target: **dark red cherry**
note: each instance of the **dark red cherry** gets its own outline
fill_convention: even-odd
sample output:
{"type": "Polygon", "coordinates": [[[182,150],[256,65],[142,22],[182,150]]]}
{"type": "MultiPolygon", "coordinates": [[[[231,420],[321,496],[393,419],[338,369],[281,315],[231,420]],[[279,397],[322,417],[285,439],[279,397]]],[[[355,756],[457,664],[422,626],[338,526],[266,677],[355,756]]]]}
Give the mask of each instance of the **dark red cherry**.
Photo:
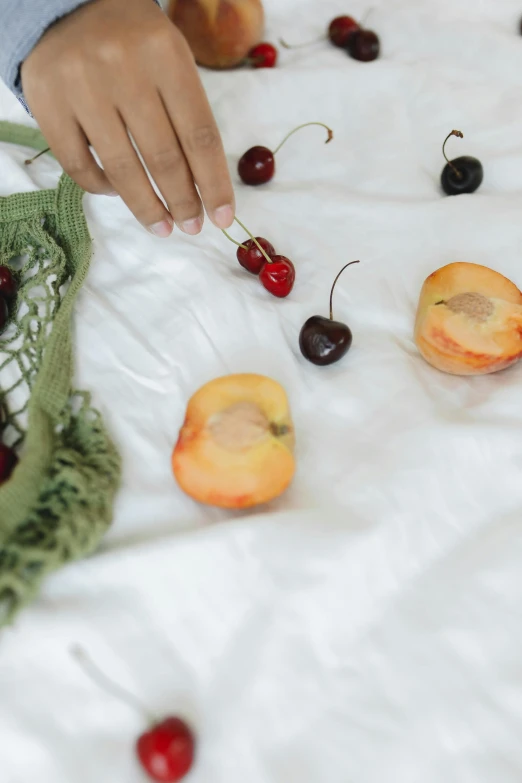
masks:
{"type": "Polygon", "coordinates": [[[313,125],[318,125],[326,129],[327,133],[327,138],[325,142],[327,145],[333,138],[333,131],[323,123],[315,122],[308,122],[298,126],[288,133],[273,152],[266,147],[262,146],[256,146],[249,149],[240,159],[238,163],[238,172],[240,177],[245,184],[252,185],[256,185],[265,184],[273,178],[275,171],[275,156],[291,136],[303,128],[313,125]]]}
{"type": "Polygon", "coordinates": [[[332,286],[330,294],[330,317],[328,318],[315,314],[306,321],[301,330],[299,340],[300,349],[304,357],[314,364],[321,366],[329,365],[340,360],[348,351],[352,344],[352,333],[348,326],[342,322],[333,320],[333,294],[338,280],[347,267],[359,262],[353,261],[343,267],[336,277],[332,286]]]}
{"type": "Polygon", "coordinates": [[[257,69],[262,68],[272,68],[276,66],[278,57],[278,52],[275,46],[269,43],[263,42],[253,47],[250,51],[248,55],[247,61],[252,67],[257,69]]]}
{"type": "Polygon", "coordinates": [[[261,269],[259,276],[262,285],[272,294],[277,297],[282,298],[288,296],[292,289],[295,281],[295,268],[292,262],[287,258],[281,255],[274,255],[270,263],[266,262],[261,269]]]}
{"type": "Polygon", "coordinates": [[[360,29],[359,25],[351,16],[340,16],[333,19],[329,26],[328,33],[329,40],[337,47],[343,48],[347,45],[348,39],[354,32],[360,29]]]}
{"type": "Polygon", "coordinates": [[[469,156],[463,156],[453,160],[445,166],[441,175],[441,184],[444,191],[447,195],[469,194],[474,192],[479,188],[482,183],[484,174],[482,164],[477,158],[469,156]]]}
{"type": "Polygon", "coordinates": [[[458,138],[464,138],[461,131],[453,130],[447,137],[443,146],[443,154],[447,162],[441,174],[441,184],[444,191],[447,195],[469,194],[474,192],[479,188],[482,183],[484,175],[483,167],[481,163],[477,158],[470,156],[462,156],[450,161],[447,157],[445,151],[446,144],[450,137],[454,136],[458,138]]]}
{"type": "Polygon", "coordinates": [[[136,745],[136,751],[141,764],[152,780],[162,783],[176,783],[184,778],[193,766],[195,740],[190,728],[181,719],[174,717],[168,717],[140,736],[136,745]]]}
{"type": "Polygon", "coordinates": [[[238,173],[244,183],[250,185],[259,185],[264,184],[270,181],[274,175],[275,171],[275,161],[274,154],[267,147],[261,146],[255,146],[246,151],[239,161],[238,166],[238,173]]]}
{"type": "Polygon", "coordinates": [[[8,307],[7,303],[4,297],[0,296],[0,332],[3,330],[7,322],[9,314],[8,307]]]}
{"type": "Polygon", "coordinates": [[[0,266],[0,295],[1,295],[9,299],[15,297],[17,292],[17,285],[11,270],[6,266],[0,266]]]}
{"type": "Polygon", "coordinates": [[[13,449],[3,444],[0,444],[0,485],[6,482],[10,477],[18,462],[18,458],[13,449]]]}
{"type": "MultiPolygon", "coordinates": [[[[247,241],[243,242],[243,246],[239,246],[237,252],[237,258],[241,266],[253,274],[258,275],[262,267],[266,263],[266,259],[257,245],[252,239],[248,239],[247,241]]],[[[256,237],[257,242],[271,259],[275,254],[275,250],[272,244],[267,240],[262,237],[256,237]]]]}
{"type": "Polygon", "coordinates": [[[346,324],[317,315],[309,318],[301,329],[299,341],[301,352],[310,362],[320,366],[327,365],[339,361],[348,351],[352,343],[352,332],[346,324]]]}
{"type": "Polygon", "coordinates": [[[346,45],[347,51],[352,58],[363,62],[367,62],[375,60],[379,57],[380,51],[380,41],[376,33],[370,30],[363,29],[359,29],[349,36],[346,45]]]}

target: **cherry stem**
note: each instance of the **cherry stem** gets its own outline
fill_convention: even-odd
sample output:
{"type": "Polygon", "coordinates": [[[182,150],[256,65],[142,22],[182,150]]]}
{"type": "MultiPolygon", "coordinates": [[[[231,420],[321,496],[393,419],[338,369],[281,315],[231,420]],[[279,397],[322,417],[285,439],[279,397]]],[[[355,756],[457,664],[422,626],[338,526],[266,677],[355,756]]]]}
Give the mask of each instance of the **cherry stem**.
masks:
{"type": "Polygon", "coordinates": [[[240,226],[250,237],[265,258],[268,263],[272,263],[272,261],[266,252],[262,247],[257,240],[253,235],[240,220],[236,217],[234,217],[235,222],[237,222],[240,226]]]}
{"type": "Polygon", "coordinates": [[[370,15],[374,10],[374,6],[371,6],[366,12],[366,13],[360,23],[360,28],[364,28],[364,26],[367,20],[370,15]]]}
{"type": "Polygon", "coordinates": [[[445,152],[445,148],[448,141],[452,136],[459,138],[465,138],[462,132],[458,130],[452,130],[448,135],[445,140],[443,146],[443,154],[445,159],[450,167],[455,173],[458,178],[462,178],[462,174],[454,165],[448,158],[445,152]]]}
{"type": "Polygon", "coordinates": [[[292,45],[287,43],[284,39],[280,38],[279,41],[280,45],[286,49],[292,50],[293,49],[298,49],[307,47],[321,42],[328,39],[328,35],[322,35],[321,37],[304,43],[292,45]]]}
{"type": "Polygon", "coordinates": [[[273,152],[274,157],[277,153],[291,136],[301,129],[310,126],[315,125],[323,127],[327,130],[327,139],[325,143],[328,144],[333,138],[333,132],[328,126],[321,122],[309,122],[298,126],[288,133],[282,141],[273,152]]]}
{"type": "Polygon", "coordinates": [[[49,147],[39,152],[34,156],[31,158],[24,161],[25,165],[29,165],[31,164],[40,157],[45,154],[51,151],[49,147]]]}
{"type": "Polygon", "coordinates": [[[351,265],[361,263],[357,260],[348,263],[342,268],[336,277],[332,286],[330,296],[330,320],[333,320],[333,294],[337,283],[340,277],[345,270],[351,265]]]}
{"type": "Polygon", "coordinates": [[[110,693],[118,699],[145,716],[153,726],[157,721],[137,698],[132,694],[108,678],[93,662],[84,650],[80,646],[76,646],[71,649],[71,653],[80,665],[87,676],[103,690],[110,693]]]}
{"type": "Polygon", "coordinates": [[[246,66],[255,66],[255,65],[264,63],[265,59],[265,57],[260,55],[259,56],[253,57],[247,57],[240,63],[246,66]]]}
{"type": "Polygon", "coordinates": [[[239,247],[245,250],[247,250],[246,246],[243,244],[238,242],[229,235],[228,232],[223,229],[222,228],[222,232],[227,238],[227,239],[239,247]]]}

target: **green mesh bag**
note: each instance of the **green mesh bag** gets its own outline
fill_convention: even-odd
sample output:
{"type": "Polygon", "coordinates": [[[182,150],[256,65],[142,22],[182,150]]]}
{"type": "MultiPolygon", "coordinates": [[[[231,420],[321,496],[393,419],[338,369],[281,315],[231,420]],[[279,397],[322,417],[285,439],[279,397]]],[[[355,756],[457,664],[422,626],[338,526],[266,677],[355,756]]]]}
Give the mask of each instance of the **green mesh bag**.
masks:
{"type": "MultiPolygon", "coordinates": [[[[18,296],[10,310],[10,322],[0,337],[0,402],[4,423],[2,441],[16,447],[20,460],[11,478],[0,487],[0,627],[13,618],[17,611],[35,596],[45,576],[59,566],[94,550],[111,521],[114,496],[119,484],[120,460],[97,412],[91,407],[89,395],[72,389],[73,359],[71,321],[75,299],[90,267],[91,241],[82,207],[83,192],[67,175],[63,175],[57,189],[19,194],[0,198],[0,264],[10,266],[18,282],[18,296]]],[[[39,131],[0,121],[0,140],[44,150],[47,145],[39,131]]]]}

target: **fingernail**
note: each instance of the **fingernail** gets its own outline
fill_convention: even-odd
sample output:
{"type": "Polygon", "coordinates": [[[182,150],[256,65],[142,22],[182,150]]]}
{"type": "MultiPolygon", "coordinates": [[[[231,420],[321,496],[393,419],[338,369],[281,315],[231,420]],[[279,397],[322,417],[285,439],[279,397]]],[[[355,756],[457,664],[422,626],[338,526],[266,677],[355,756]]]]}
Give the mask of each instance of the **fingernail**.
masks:
{"type": "Polygon", "coordinates": [[[225,205],[216,209],[214,213],[214,221],[217,226],[222,229],[230,228],[234,218],[234,210],[232,205],[225,205]]]}
{"type": "Polygon", "coordinates": [[[189,235],[194,235],[198,234],[201,230],[203,223],[201,217],[196,217],[198,218],[190,219],[185,221],[179,226],[181,230],[185,233],[189,235]]]}
{"type": "Polygon", "coordinates": [[[172,232],[173,225],[171,221],[167,220],[163,220],[148,227],[148,231],[154,235],[160,238],[167,238],[172,232]]]}
{"type": "Polygon", "coordinates": [[[112,191],[105,194],[109,197],[117,197],[119,195],[116,191],[112,191]]]}

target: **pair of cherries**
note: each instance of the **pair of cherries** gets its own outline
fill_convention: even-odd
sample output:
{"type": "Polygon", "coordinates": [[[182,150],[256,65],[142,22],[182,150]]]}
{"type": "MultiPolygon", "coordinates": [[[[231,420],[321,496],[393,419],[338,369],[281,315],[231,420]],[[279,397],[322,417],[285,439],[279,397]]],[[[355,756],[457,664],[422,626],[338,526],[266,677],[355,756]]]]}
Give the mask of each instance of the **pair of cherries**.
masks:
{"type": "MultiPolygon", "coordinates": [[[[17,286],[11,270],[6,266],[0,266],[0,332],[5,328],[9,315],[9,306],[16,296],[17,290],[17,286]]],[[[13,449],[0,442],[0,485],[4,484],[10,477],[18,461],[17,455],[13,449]]],[[[0,409],[0,422],[2,429],[5,424],[4,417],[4,409],[0,409]]]]}
{"type": "Polygon", "coordinates": [[[353,59],[363,62],[368,62],[376,60],[380,54],[380,39],[374,31],[363,28],[356,20],[349,16],[341,16],[336,18],[330,23],[328,31],[328,37],[332,44],[339,48],[344,48],[353,59]]]}
{"type": "MultiPolygon", "coordinates": [[[[375,61],[380,56],[380,39],[374,31],[366,29],[352,17],[344,15],[331,20],[326,37],[334,46],[344,49],[353,59],[363,62],[375,61]]],[[[304,48],[318,41],[314,41],[303,44],[291,45],[281,39],[280,44],[288,49],[304,48]]],[[[319,40],[324,40],[324,35],[319,40]]]]}
{"type": "Polygon", "coordinates": [[[228,239],[238,246],[237,253],[237,258],[241,266],[252,274],[258,275],[261,283],[267,291],[279,298],[285,298],[291,293],[295,280],[295,266],[287,257],[277,254],[273,245],[266,239],[262,237],[254,237],[236,216],[235,220],[246,232],[250,238],[243,243],[237,243],[226,231],[222,231],[228,239]]]}

